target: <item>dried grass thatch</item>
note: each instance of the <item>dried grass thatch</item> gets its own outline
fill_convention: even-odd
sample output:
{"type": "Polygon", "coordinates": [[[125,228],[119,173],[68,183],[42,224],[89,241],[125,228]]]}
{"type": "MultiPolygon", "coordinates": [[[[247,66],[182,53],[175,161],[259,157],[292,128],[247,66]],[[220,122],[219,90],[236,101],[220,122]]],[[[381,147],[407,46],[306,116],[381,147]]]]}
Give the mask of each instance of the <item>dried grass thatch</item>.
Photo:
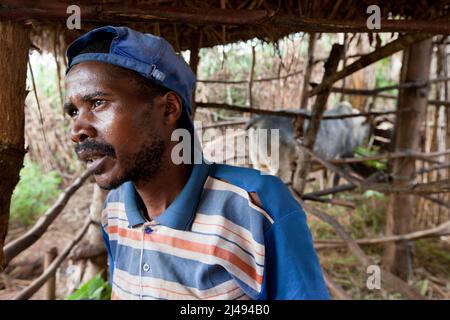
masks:
{"type": "Polygon", "coordinates": [[[69,14],[65,13],[70,1],[64,0],[45,3],[28,0],[15,1],[9,0],[1,0],[0,5],[0,19],[28,20],[32,22],[34,27],[33,38],[34,43],[50,52],[54,50],[50,45],[55,41],[48,41],[48,37],[53,37],[50,31],[56,31],[63,43],[69,43],[79,35],[94,27],[104,25],[126,25],[139,30],[165,36],[177,51],[189,49],[194,46],[207,47],[250,39],[255,37],[268,41],[274,41],[291,33],[300,31],[313,32],[372,32],[366,28],[367,8],[371,5],[378,5],[381,11],[382,23],[382,32],[410,32],[450,33],[449,15],[450,11],[450,1],[446,0],[429,1],[425,0],[412,1],[404,0],[397,1],[377,0],[352,1],[332,0],[306,0],[302,1],[286,0],[218,0],[210,1],[188,0],[171,0],[119,1],[115,0],[93,1],[78,1],[81,11],[82,23],[81,30],[67,30],[65,22],[69,14]]]}

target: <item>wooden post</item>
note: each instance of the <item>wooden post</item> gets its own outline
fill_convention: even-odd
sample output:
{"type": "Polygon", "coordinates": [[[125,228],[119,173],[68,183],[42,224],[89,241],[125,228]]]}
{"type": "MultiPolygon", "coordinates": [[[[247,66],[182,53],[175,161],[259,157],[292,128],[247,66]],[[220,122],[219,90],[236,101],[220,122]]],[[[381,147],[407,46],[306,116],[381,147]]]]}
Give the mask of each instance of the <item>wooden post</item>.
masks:
{"type": "MultiPolygon", "coordinates": [[[[311,119],[308,126],[304,141],[304,146],[308,149],[312,150],[314,146],[316,137],[319,130],[320,122],[323,116],[331,89],[332,83],[328,83],[326,86],[322,86],[322,90],[318,94],[312,109],[311,119]]],[[[311,166],[310,157],[306,152],[302,152],[299,156],[293,180],[293,188],[302,195],[306,184],[307,176],[311,166]]],[[[322,83],[326,83],[329,77],[336,72],[339,62],[343,52],[343,46],[338,44],[334,44],[329,57],[325,65],[325,70],[322,83]]],[[[301,136],[297,122],[298,117],[294,122],[295,132],[297,136],[301,136]]]]}
{"type": "MultiPolygon", "coordinates": [[[[316,42],[316,37],[317,39],[316,33],[309,33],[308,49],[307,58],[307,63],[304,74],[303,81],[303,85],[301,93],[300,109],[308,110],[308,104],[309,94],[308,90],[314,65],[314,54],[316,42]]],[[[303,137],[304,127],[304,118],[297,118],[296,121],[296,133],[303,137]]],[[[321,178],[321,183],[323,180],[321,178]]]]}
{"type": "MultiPolygon", "coordinates": [[[[445,127],[444,131],[445,139],[445,144],[446,148],[450,148],[450,108],[446,108],[445,113],[445,127]]],[[[448,79],[449,72],[449,68],[448,63],[449,59],[448,52],[448,45],[442,45],[442,53],[445,58],[443,65],[443,76],[448,79]]],[[[445,80],[444,83],[444,101],[450,101],[450,81],[445,80]]],[[[446,177],[450,179],[450,167],[446,173],[446,177]]],[[[447,212],[447,216],[443,218],[449,221],[450,217],[450,212],[447,212]]],[[[450,201],[450,194],[446,194],[445,200],[450,201]]],[[[450,155],[448,155],[446,159],[450,162],[450,155]]]]}
{"type": "Polygon", "coordinates": [[[300,109],[307,109],[308,101],[308,90],[312,72],[314,64],[314,54],[316,42],[316,33],[310,33],[309,35],[308,48],[308,55],[307,62],[303,79],[303,85],[301,94],[300,109]]]}
{"type": "MultiPolygon", "coordinates": [[[[45,292],[46,300],[55,300],[56,296],[56,277],[54,273],[48,280],[45,285],[45,292]]],[[[46,251],[44,259],[44,272],[48,269],[51,264],[57,256],[57,252],[58,252],[56,247],[51,247],[50,249],[46,251]]]]}
{"type": "Polygon", "coordinates": [[[253,91],[254,73],[256,56],[255,47],[253,44],[251,50],[252,50],[252,54],[251,67],[250,72],[248,86],[248,99],[249,107],[252,108],[253,108],[254,104],[254,101],[252,91],[253,91]]]}
{"type": "MultiPolygon", "coordinates": [[[[343,36],[343,45],[344,47],[342,60],[343,64],[343,68],[345,68],[347,64],[346,61],[347,61],[347,57],[346,54],[349,48],[347,33],[344,33],[343,36]]],[[[346,78],[343,78],[342,81],[342,88],[346,88],[346,78]]],[[[345,99],[345,93],[342,93],[340,98],[340,102],[343,102],[345,99]]]]}
{"type": "MultiPolygon", "coordinates": [[[[197,76],[197,72],[199,61],[199,53],[201,37],[201,33],[200,31],[196,31],[194,30],[191,36],[190,56],[189,63],[190,66],[195,76],[197,76]]],[[[193,92],[192,99],[192,118],[194,119],[196,108],[195,91],[195,87],[193,92]]]]}
{"type": "Polygon", "coordinates": [[[3,252],[4,241],[7,233],[10,207],[10,200],[14,189],[19,179],[19,174],[22,167],[25,152],[24,147],[24,102],[27,94],[26,89],[26,69],[28,58],[28,52],[30,44],[29,35],[29,28],[24,26],[23,23],[15,23],[7,21],[0,21],[0,72],[4,80],[0,89],[0,171],[1,175],[0,184],[0,271],[4,268],[6,263],[3,252]]]}
{"type": "MultiPolygon", "coordinates": [[[[441,105],[437,105],[433,108],[427,108],[434,111],[434,115],[432,125],[432,132],[430,146],[430,152],[437,151],[443,151],[445,148],[445,134],[441,128],[445,111],[445,106],[441,105]]],[[[447,59],[443,45],[437,45],[435,53],[436,63],[436,78],[440,78],[445,76],[444,70],[447,59]]],[[[429,207],[431,208],[431,217],[430,221],[433,226],[441,222],[441,215],[447,211],[435,203],[433,204],[430,203],[429,207]]],[[[435,85],[435,91],[434,93],[437,101],[445,101],[444,86],[447,84],[444,82],[437,82],[435,85]]],[[[439,180],[443,179],[444,170],[437,170],[428,175],[428,181],[439,180]]],[[[446,196],[445,194],[436,196],[441,200],[446,200],[441,196],[446,196]]],[[[444,162],[446,157],[443,156],[437,159],[444,162]]]]}
{"type": "MultiPolygon", "coordinates": [[[[399,101],[396,122],[395,151],[399,152],[406,151],[418,151],[420,143],[420,131],[427,103],[428,88],[420,87],[399,89],[399,101]],[[401,111],[408,108],[414,110],[407,112],[401,111]]],[[[410,232],[412,218],[415,211],[414,198],[411,194],[399,193],[392,194],[387,214],[386,229],[386,235],[401,234],[406,234],[410,232]]],[[[402,67],[403,81],[408,82],[428,81],[430,68],[431,56],[432,38],[412,45],[407,52],[407,56],[402,67]]],[[[387,269],[406,281],[408,277],[408,270],[411,266],[411,255],[409,246],[406,241],[390,243],[386,245],[383,260],[387,269]]],[[[392,173],[394,188],[410,185],[415,169],[415,160],[411,158],[394,159],[392,173]]]]}
{"type": "Polygon", "coordinates": [[[94,188],[91,205],[89,209],[91,220],[96,224],[91,224],[87,232],[86,237],[87,242],[91,248],[102,248],[104,253],[90,258],[87,261],[87,266],[81,281],[83,283],[91,279],[101,271],[103,271],[106,279],[107,269],[107,258],[106,251],[104,248],[101,225],[102,223],[102,214],[104,202],[109,191],[101,189],[97,184],[94,184],[94,188]]]}

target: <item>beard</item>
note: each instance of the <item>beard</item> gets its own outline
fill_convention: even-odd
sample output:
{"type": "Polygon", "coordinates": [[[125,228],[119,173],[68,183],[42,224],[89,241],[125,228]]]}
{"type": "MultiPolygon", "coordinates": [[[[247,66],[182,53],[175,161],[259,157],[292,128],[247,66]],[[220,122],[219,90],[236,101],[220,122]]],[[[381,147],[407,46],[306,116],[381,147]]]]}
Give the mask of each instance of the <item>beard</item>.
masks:
{"type": "Polygon", "coordinates": [[[158,135],[152,134],[136,153],[121,158],[119,154],[117,158],[122,168],[122,174],[112,178],[107,184],[98,184],[100,188],[107,190],[115,189],[127,181],[131,181],[134,183],[146,183],[152,180],[155,175],[160,172],[163,162],[164,153],[166,149],[166,145],[163,139],[158,135]]]}

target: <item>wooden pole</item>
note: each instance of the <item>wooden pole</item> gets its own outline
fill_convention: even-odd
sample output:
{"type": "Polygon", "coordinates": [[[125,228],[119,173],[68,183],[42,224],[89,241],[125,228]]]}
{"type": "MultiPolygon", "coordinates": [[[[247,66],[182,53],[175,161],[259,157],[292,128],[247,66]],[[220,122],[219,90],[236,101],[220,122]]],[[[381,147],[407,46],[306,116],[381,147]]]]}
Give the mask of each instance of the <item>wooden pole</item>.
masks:
{"type": "MultiPolygon", "coordinates": [[[[333,83],[328,82],[328,80],[336,71],[343,52],[343,45],[334,44],[329,57],[325,65],[325,71],[322,83],[329,83],[317,96],[312,109],[311,119],[308,126],[304,141],[304,146],[308,149],[312,150],[314,146],[316,137],[319,129],[321,119],[325,110],[331,87],[333,83]]],[[[309,172],[311,163],[309,154],[304,152],[301,153],[297,162],[297,166],[294,174],[293,183],[294,189],[302,195],[305,187],[308,172],[309,172]]],[[[294,120],[294,125],[297,136],[301,136],[303,133],[298,131],[302,128],[303,123],[299,126],[294,120]]]]}
{"type": "Polygon", "coordinates": [[[248,97],[249,107],[252,108],[253,108],[254,104],[253,94],[252,94],[254,79],[254,73],[256,58],[255,46],[253,45],[252,44],[251,51],[252,55],[251,62],[251,66],[249,78],[248,87],[248,97]]]}
{"type": "MultiPolygon", "coordinates": [[[[443,73],[445,78],[448,80],[444,82],[444,95],[445,101],[450,101],[450,82],[448,77],[449,73],[449,68],[448,64],[449,64],[448,46],[443,46],[442,50],[445,56],[445,60],[443,66],[443,73]]],[[[446,148],[450,148],[450,108],[446,108],[445,113],[445,144],[446,148]]],[[[450,168],[446,173],[447,178],[450,178],[450,168]]],[[[446,219],[449,220],[450,218],[450,212],[447,212],[447,216],[446,219]]],[[[450,199],[450,195],[448,193],[446,197],[447,201],[450,199]]],[[[450,154],[447,158],[447,161],[450,162],[450,154]]]]}
{"type": "Polygon", "coordinates": [[[25,153],[24,144],[24,102],[27,94],[26,87],[26,72],[30,42],[29,37],[29,28],[24,26],[23,23],[15,23],[4,21],[0,21],[0,72],[4,80],[0,92],[0,173],[1,177],[0,182],[0,272],[5,267],[6,263],[3,251],[4,242],[8,228],[10,201],[14,189],[19,180],[19,174],[22,167],[25,153]]]}
{"type": "MultiPolygon", "coordinates": [[[[349,48],[349,45],[347,37],[347,33],[344,33],[343,38],[343,45],[344,47],[342,60],[343,66],[343,68],[345,68],[347,64],[346,54],[349,48]]],[[[343,90],[346,86],[346,78],[345,76],[342,80],[341,88],[343,88],[343,90]]],[[[345,93],[342,93],[340,98],[340,102],[343,102],[345,99],[345,93]]]]}
{"type": "MultiPolygon", "coordinates": [[[[54,274],[48,279],[48,280],[45,285],[45,290],[46,300],[55,300],[56,296],[56,278],[54,274]]],[[[51,247],[50,249],[46,251],[44,259],[44,272],[49,269],[50,266],[53,261],[57,256],[57,248],[55,247],[51,247]]]]}
{"type": "Polygon", "coordinates": [[[305,71],[303,81],[303,85],[301,95],[300,109],[305,109],[306,111],[308,104],[308,90],[312,72],[314,65],[314,54],[316,42],[316,33],[310,33],[309,35],[308,48],[308,57],[305,71]]]}
{"type": "MultiPolygon", "coordinates": [[[[405,108],[412,108],[413,112],[399,112],[396,118],[395,151],[418,151],[420,144],[420,130],[427,104],[428,87],[400,89],[398,110],[405,108]]],[[[411,220],[415,213],[414,197],[410,194],[397,193],[392,195],[387,214],[386,235],[405,234],[410,233],[411,220]]],[[[409,49],[403,67],[404,81],[427,81],[429,77],[431,58],[432,39],[428,39],[412,45],[409,49]]],[[[386,268],[403,279],[407,280],[411,264],[411,254],[408,242],[390,243],[386,245],[383,259],[386,268]]],[[[402,188],[411,184],[415,169],[415,161],[411,159],[394,159],[392,174],[393,181],[392,188],[402,188]]]]}
{"type": "MultiPolygon", "coordinates": [[[[190,55],[189,64],[195,76],[197,77],[197,72],[199,61],[199,51],[201,38],[201,34],[200,31],[196,32],[194,31],[191,36],[191,38],[190,55]]],[[[192,118],[194,118],[196,109],[195,94],[195,87],[192,96],[192,118]]]]}
{"type": "Polygon", "coordinates": [[[92,196],[92,199],[89,210],[92,223],[89,228],[86,235],[86,241],[81,243],[79,248],[74,248],[74,252],[78,249],[82,251],[89,251],[89,249],[95,249],[97,254],[87,259],[86,269],[82,278],[81,281],[83,283],[91,279],[100,272],[103,271],[102,275],[106,281],[107,259],[108,259],[103,242],[102,231],[101,223],[102,225],[102,214],[104,202],[109,191],[101,189],[97,184],[94,184],[94,188],[92,196]]]}

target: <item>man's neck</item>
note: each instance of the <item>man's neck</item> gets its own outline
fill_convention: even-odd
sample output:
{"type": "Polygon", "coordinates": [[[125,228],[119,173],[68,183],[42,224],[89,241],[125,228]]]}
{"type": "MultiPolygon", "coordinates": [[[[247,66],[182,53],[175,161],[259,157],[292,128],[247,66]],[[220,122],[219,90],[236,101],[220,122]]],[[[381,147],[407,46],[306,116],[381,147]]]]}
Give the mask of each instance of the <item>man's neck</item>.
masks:
{"type": "Polygon", "coordinates": [[[146,208],[146,218],[151,219],[160,215],[165,211],[181,192],[188,180],[192,170],[192,165],[183,164],[179,165],[175,165],[169,160],[164,167],[148,182],[135,182],[134,185],[146,208]]]}

